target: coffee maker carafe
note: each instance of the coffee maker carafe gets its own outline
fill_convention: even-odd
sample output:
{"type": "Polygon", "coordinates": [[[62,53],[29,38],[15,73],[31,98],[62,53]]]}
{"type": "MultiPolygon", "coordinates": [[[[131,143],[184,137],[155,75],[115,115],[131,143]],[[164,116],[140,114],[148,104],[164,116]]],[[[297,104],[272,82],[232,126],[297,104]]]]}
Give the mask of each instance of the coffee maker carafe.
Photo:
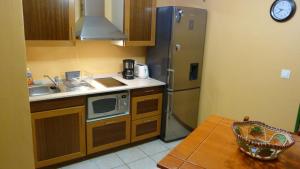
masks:
{"type": "Polygon", "coordinates": [[[123,60],[123,78],[126,79],[134,79],[134,69],[135,61],[131,59],[127,59],[123,60]]]}

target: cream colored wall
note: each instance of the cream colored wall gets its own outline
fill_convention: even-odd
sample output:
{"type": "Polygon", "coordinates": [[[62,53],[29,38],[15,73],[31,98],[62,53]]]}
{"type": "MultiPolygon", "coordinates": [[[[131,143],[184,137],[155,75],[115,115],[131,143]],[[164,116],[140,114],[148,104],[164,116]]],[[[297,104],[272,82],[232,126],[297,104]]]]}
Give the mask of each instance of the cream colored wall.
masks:
{"type": "Polygon", "coordinates": [[[75,22],[76,22],[80,19],[81,15],[81,0],[75,0],[75,22]]]}
{"type": "Polygon", "coordinates": [[[104,1],[105,7],[104,6],[105,12],[105,17],[110,21],[112,21],[112,4],[111,0],[106,0],[104,1]]]}
{"type": "MultiPolygon", "coordinates": [[[[93,74],[112,73],[120,72],[122,69],[122,60],[128,58],[136,60],[139,63],[145,63],[146,49],[143,47],[121,47],[113,45],[110,41],[77,41],[75,46],[29,46],[26,47],[27,57],[27,65],[31,70],[33,74],[34,79],[38,80],[43,79],[43,75],[47,74],[51,76],[58,76],[64,77],[64,72],[69,71],[76,70],[80,70],[89,72],[93,74]]],[[[105,0],[105,14],[108,19],[112,20],[111,11],[111,7],[112,3],[108,0],[105,0]]],[[[77,22],[80,16],[80,0],[75,0],[75,18],[77,22]]]]}
{"type": "Polygon", "coordinates": [[[26,86],[25,69],[25,47],[22,13],[22,0],[8,0],[0,2],[0,18],[1,22],[0,41],[0,56],[1,60],[0,65],[1,82],[0,86],[0,103],[1,107],[0,116],[0,134],[1,132],[0,141],[0,169],[34,169],[33,157],[33,153],[30,112],[29,110],[28,91],[26,86]]]}
{"type": "MultiPolygon", "coordinates": [[[[300,43],[299,31],[300,25],[299,10],[293,19],[285,23],[277,23],[272,20],[269,15],[269,9],[273,0],[262,1],[260,0],[244,1],[236,0],[227,1],[223,0],[186,0],[158,0],[158,6],[173,5],[206,8],[208,12],[207,34],[206,41],[204,67],[199,116],[201,121],[211,114],[219,114],[236,119],[241,119],[245,115],[249,115],[253,119],[261,120],[276,126],[291,130],[294,128],[299,101],[300,91],[298,88],[300,82],[299,77],[299,69],[295,69],[300,65],[298,59],[300,52],[297,45],[300,43]],[[282,68],[288,68],[293,71],[291,80],[283,80],[279,78],[279,73],[282,68]]],[[[35,78],[40,79],[43,74],[57,75],[69,70],[78,69],[90,71],[93,73],[110,73],[120,71],[122,59],[127,58],[132,58],[144,63],[145,48],[125,48],[113,46],[108,42],[81,42],[75,47],[27,47],[27,53],[28,57],[27,62],[34,74],[35,78]]],[[[299,0],[295,3],[300,4],[299,0]]]]}
{"type": "MultiPolygon", "coordinates": [[[[204,8],[208,9],[208,18],[203,77],[200,106],[199,120],[201,121],[211,114],[219,114],[233,119],[241,120],[245,115],[249,115],[253,119],[264,121],[272,125],[290,130],[294,129],[298,109],[300,101],[300,51],[299,47],[300,41],[300,13],[299,9],[293,19],[285,23],[278,23],[272,20],[269,14],[270,7],[274,0],[253,0],[249,1],[233,0],[207,0],[205,2],[198,0],[172,0],[169,4],[165,4],[165,0],[159,0],[158,4],[164,5],[170,5],[186,6],[204,8]],[[280,71],[284,68],[292,69],[292,75],[290,80],[286,80],[280,79],[280,71]]],[[[300,0],[296,0],[297,5],[300,5],[300,0]]]]}
{"type": "Polygon", "coordinates": [[[51,76],[55,76],[58,75],[63,77],[65,71],[77,70],[86,71],[95,74],[101,74],[121,72],[122,68],[122,60],[128,58],[134,59],[140,63],[145,63],[145,58],[146,52],[144,47],[121,47],[113,45],[108,41],[77,41],[76,46],[72,47],[27,47],[27,64],[33,73],[34,79],[42,79],[44,74],[47,74],[51,76]]]}

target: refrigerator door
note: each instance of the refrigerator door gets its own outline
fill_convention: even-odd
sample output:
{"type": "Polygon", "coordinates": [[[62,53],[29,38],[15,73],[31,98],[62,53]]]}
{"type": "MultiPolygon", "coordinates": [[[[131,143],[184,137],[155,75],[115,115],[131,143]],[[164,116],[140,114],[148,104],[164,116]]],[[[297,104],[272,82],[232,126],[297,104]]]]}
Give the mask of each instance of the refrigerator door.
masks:
{"type": "Polygon", "coordinates": [[[174,91],[179,90],[190,89],[200,87],[204,49],[205,38],[206,24],[207,11],[202,9],[191,8],[181,7],[176,7],[174,12],[173,21],[173,29],[171,42],[170,47],[170,59],[169,78],[168,76],[169,84],[169,91],[174,91]]]}
{"type": "Polygon", "coordinates": [[[168,83],[168,78],[169,60],[169,52],[171,40],[172,23],[173,13],[173,7],[159,7],[161,8],[157,8],[156,31],[156,45],[151,47],[148,47],[148,53],[146,58],[146,62],[149,68],[149,73],[150,77],[154,78],[163,82],[168,83]]]}
{"type": "Polygon", "coordinates": [[[194,89],[174,92],[168,92],[167,104],[167,109],[165,125],[165,131],[164,138],[162,138],[166,141],[170,141],[185,137],[186,136],[195,128],[196,128],[198,119],[199,100],[200,88],[196,88],[198,89],[194,89]]]}

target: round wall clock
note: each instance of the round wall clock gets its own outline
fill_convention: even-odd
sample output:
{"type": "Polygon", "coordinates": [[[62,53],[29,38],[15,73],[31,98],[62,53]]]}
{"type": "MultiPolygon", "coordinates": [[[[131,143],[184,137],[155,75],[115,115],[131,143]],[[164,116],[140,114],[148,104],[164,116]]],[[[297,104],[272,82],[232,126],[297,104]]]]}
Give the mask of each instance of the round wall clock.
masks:
{"type": "Polygon", "coordinates": [[[296,11],[296,5],[294,1],[295,0],[276,0],[272,5],[270,10],[270,14],[273,19],[278,22],[283,22],[288,20],[293,17],[296,11]]]}

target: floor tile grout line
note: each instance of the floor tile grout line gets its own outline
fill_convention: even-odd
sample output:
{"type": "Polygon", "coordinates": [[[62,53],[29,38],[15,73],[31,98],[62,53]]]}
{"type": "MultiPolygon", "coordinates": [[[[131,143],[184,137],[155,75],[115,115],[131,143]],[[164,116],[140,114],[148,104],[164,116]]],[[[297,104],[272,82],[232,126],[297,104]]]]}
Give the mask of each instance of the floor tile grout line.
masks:
{"type": "Polygon", "coordinates": [[[130,168],[125,162],[124,165],[123,165],[116,167],[110,169],[115,169],[119,167],[125,166],[130,169],[130,168]]]}
{"type": "MultiPolygon", "coordinates": [[[[144,159],[148,157],[147,154],[146,154],[144,152],[141,153],[144,153],[144,156],[145,155],[146,155],[146,157],[140,158],[136,160],[134,160],[130,162],[127,163],[116,153],[119,158],[120,158],[122,162],[124,162],[125,165],[138,161],[144,159]]],[[[129,165],[128,167],[130,168],[129,165]]],[[[132,148],[134,148],[133,146],[132,148]]],[[[140,149],[140,151],[141,151],[141,150],[140,149]]]]}
{"type": "MultiPolygon", "coordinates": [[[[149,155],[141,149],[139,148],[141,151],[149,157],[150,156],[163,152],[164,151],[157,152],[153,154],[149,155]]],[[[166,151],[166,150],[165,149],[165,151],[166,151]]]]}
{"type": "Polygon", "coordinates": [[[156,161],[150,157],[147,158],[149,158],[153,161],[155,162],[156,165],[156,161]]]}
{"type": "MultiPolygon", "coordinates": [[[[105,154],[108,155],[114,155],[120,160],[122,164],[118,166],[111,168],[109,169],[112,169],[125,165],[125,164],[121,158],[115,153],[111,153],[109,154],[105,154]]],[[[98,164],[94,161],[96,160],[92,160],[96,158],[100,158],[104,156],[106,155],[102,155],[103,156],[99,156],[92,159],[86,160],[92,162],[96,165],[97,169],[101,169],[100,165],[99,167],[98,164]]]]}
{"type": "Polygon", "coordinates": [[[158,143],[162,145],[164,147],[168,149],[169,149],[169,147],[165,145],[165,143],[159,139],[158,138],[158,143]]]}
{"type": "Polygon", "coordinates": [[[87,160],[89,162],[94,164],[97,168],[97,169],[101,169],[95,161],[93,159],[95,158],[87,160]]]}
{"type": "Polygon", "coordinates": [[[147,156],[149,155],[145,152],[139,147],[140,145],[135,147],[137,148],[137,149],[141,151],[141,152],[147,156]]]}
{"type": "Polygon", "coordinates": [[[130,169],[130,166],[127,164],[124,165],[129,169],[130,169]]]}
{"type": "MultiPolygon", "coordinates": [[[[170,148],[166,145],[172,143],[174,142],[167,143],[160,139],[158,139],[158,142],[162,145],[168,148],[170,148]]],[[[178,141],[179,141],[179,140],[178,139],[178,141]]],[[[175,142],[176,142],[176,141],[175,140],[175,142]]]]}
{"type": "Polygon", "coordinates": [[[130,168],[129,164],[142,160],[149,158],[147,155],[146,157],[144,157],[140,159],[127,163],[125,164],[129,167],[127,168],[130,168]]]}
{"type": "Polygon", "coordinates": [[[167,150],[163,150],[159,152],[157,152],[153,154],[149,155],[138,146],[138,149],[142,151],[142,152],[148,156],[152,156],[152,155],[160,153],[164,151],[167,151],[168,149],[168,148],[164,146],[167,150]]]}
{"type": "Polygon", "coordinates": [[[121,161],[125,164],[127,163],[116,153],[116,154],[121,161]]]}
{"type": "MultiPolygon", "coordinates": [[[[147,159],[147,158],[154,162],[156,164],[157,164],[155,160],[154,160],[148,156],[147,157],[134,161],[136,162],[142,160],[147,159]]],[[[128,166],[128,168],[131,169],[129,165],[128,166]]],[[[128,163],[129,164],[134,162],[132,162],[128,163]]]]}
{"type": "MultiPolygon", "coordinates": [[[[116,153],[114,153],[119,160],[124,164],[126,164],[125,161],[123,161],[121,157],[115,152],[116,153]]],[[[115,168],[117,168],[116,166],[115,168]]]]}
{"type": "MultiPolygon", "coordinates": [[[[129,166],[127,166],[126,162],[123,160],[122,159],[117,153],[115,153],[119,159],[123,162],[126,167],[130,169],[129,166]]],[[[117,167],[116,166],[116,168],[117,168],[117,167]]]]}
{"type": "Polygon", "coordinates": [[[172,149],[176,147],[176,145],[181,144],[179,143],[183,141],[183,139],[179,140],[177,140],[173,142],[167,143],[166,143],[161,140],[159,140],[159,142],[169,149],[171,150],[172,149]],[[167,144],[171,144],[175,142],[180,142],[178,143],[174,146],[167,146],[167,144]]]}
{"type": "Polygon", "coordinates": [[[170,151],[169,149],[167,150],[156,153],[152,155],[149,155],[149,157],[151,157],[159,154],[163,152],[170,151]]]}
{"type": "MultiPolygon", "coordinates": [[[[166,143],[159,139],[155,140],[151,142],[159,142],[157,143],[166,149],[161,151],[160,151],[153,154],[149,154],[149,156],[141,147],[142,145],[152,143],[150,142],[146,143],[132,147],[130,148],[137,148],[145,157],[140,158],[136,160],[131,161],[127,163],[125,162],[117,152],[111,153],[109,154],[114,155],[122,162],[120,163],[123,163],[118,166],[111,168],[112,169],[113,169],[124,166],[130,169],[130,164],[136,162],[140,160],[143,160],[148,158],[156,164],[157,164],[155,159],[152,158],[152,157],[164,152],[169,152],[176,147],[177,143],[175,146],[167,146],[168,143],[166,143]]],[[[85,160],[91,163],[98,169],[100,169],[100,165],[99,167],[96,162],[92,159],[88,159],[90,160],[85,160]]],[[[182,140],[177,140],[180,142],[178,143],[179,145],[182,140]]],[[[97,156],[100,157],[102,156],[97,156]]],[[[124,150],[126,150],[125,148],[124,150]]]]}
{"type": "Polygon", "coordinates": [[[97,169],[101,169],[97,164],[96,162],[91,159],[89,159],[83,162],[87,162],[91,163],[97,167],[97,169]]]}

